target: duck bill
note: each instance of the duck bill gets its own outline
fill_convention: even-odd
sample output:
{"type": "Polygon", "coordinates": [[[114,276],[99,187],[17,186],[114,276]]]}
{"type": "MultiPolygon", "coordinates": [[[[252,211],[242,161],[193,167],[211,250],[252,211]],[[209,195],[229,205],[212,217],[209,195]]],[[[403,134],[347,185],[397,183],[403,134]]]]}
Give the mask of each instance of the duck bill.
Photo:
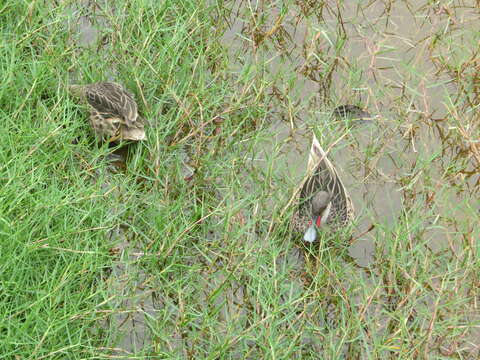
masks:
{"type": "Polygon", "coordinates": [[[312,243],[316,240],[317,236],[317,232],[316,228],[314,224],[311,224],[304,234],[303,239],[305,242],[312,243]]]}
{"type": "Polygon", "coordinates": [[[123,129],[121,137],[125,140],[138,141],[140,141],[145,140],[146,136],[144,130],[140,128],[130,128],[126,129],[123,129]]]}
{"type": "Polygon", "coordinates": [[[304,241],[311,243],[315,241],[317,237],[317,227],[320,227],[322,220],[321,216],[318,216],[313,218],[311,224],[307,230],[305,232],[303,238],[304,241]]]}

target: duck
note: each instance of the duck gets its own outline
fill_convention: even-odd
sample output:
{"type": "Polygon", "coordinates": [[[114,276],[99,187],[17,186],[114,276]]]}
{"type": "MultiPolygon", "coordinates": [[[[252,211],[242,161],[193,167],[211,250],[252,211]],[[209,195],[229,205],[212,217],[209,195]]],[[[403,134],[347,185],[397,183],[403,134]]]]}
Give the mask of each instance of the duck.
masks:
{"type": "Polygon", "coordinates": [[[138,115],[138,107],[132,94],[120,84],[106,81],[108,82],[98,82],[86,85],[70,85],[68,88],[70,93],[74,96],[81,99],[81,101],[88,104],[90,109],[90,116],[89,121],[98,139],[113,142],[120,140],[140,141],[146,138],[143,119],[138,115]]]}
{"type": "Polygon", "coordinates": [[[337,171],[334,166],[327,157],[326,153],[322,148],[316,136],[313,135],[312,143],[309,155],[307,169],[307,175],[300,187],[297,204],[297,209],[294,213],[293,220],[293,224],[295,232],[302,235],[302,238],[305,243],[312,243],[316,241],[320,232],[326,229],[330,233],[336,233],[345,228],[354,220],[354,210],[353,203],[337,171]]]}
{"type": "Polygon", "coordinates": [[[336,107],[333,111],[333,116],[341,120],[348,120],[347,123],[363,125],[364,124],[369,124],[374,123],[371,121],[377,117],[372,116],[369,112],[363,109],[358,106],[350,104],[346,104],[336,107]]]}

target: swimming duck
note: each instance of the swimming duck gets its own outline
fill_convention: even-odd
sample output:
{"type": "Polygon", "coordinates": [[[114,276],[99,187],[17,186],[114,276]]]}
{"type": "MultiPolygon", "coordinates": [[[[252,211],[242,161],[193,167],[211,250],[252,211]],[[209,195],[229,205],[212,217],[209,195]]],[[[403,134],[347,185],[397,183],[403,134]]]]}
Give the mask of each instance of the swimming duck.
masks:
{"type": "Polygon", "coordinates": [[[145,139],[144,123],[138,113],[138,108],[136,103],[132,94],[121,85],[114,82],[99,82],[86,85],[72,85],[68,87],[71,94],[80,98],[90,106],[90,123],[94,130],[95,134],[99,139],[111,142],[119,140],[126,140],[139,141],[145,139]]]}
{"type": "Polygon", "coordinates": [[[336,232],[350,224],[354,216],[354,211],[353,204],[348,193],[332,163],[328,159],[325,152],[320,145],[318,140],[314,134],[308,161],[307,172],[307,176],[302,185],[298,199],[298,208],[294,215],[293,221],[294,229],[298,232],[303,234],[303,241],[311,243],[317,239],[317,234],[319,229],[328,228],[330,232],[336,232]]]}

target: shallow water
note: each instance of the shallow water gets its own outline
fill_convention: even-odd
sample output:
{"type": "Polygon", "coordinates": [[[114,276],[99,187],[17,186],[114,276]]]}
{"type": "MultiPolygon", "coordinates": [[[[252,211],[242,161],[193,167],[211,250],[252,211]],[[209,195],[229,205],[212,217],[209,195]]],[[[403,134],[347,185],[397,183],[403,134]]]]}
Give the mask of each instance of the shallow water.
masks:
{"type": "MultiPolygon", "coordinates": [[[[260,154],[251,162],[260,170],[274,155],[276,178],[287,178],[293,189],[304,177],[311,140],[311,131],[315,131],[324,149],[330,148],[329,158],[335,165],[354,203],[357,217],[354,236],[356,240],[349,248],[349,254],[359,267],[374,268],[377,250],[400,217],[413,208],[415,200],[425,201],[423,238],[434,253],[456,248],[460,241],[452,222],[438,220],[443,217],[468,222],[469,215],[457,206],[452,216],[452,204],[465,203],[465,197],[442,184],[446,168],[454,155],[451,146],[442,140],[439,131],[449,132],[444,120],[449,114],[448,104],[459,90],[450,73],[436,63],[429,39],[451,31],[458,33],[457,41],[463,41],[462,29],[473,29],[480,14],[474,2],[460,2],[450,8],[437,4],[433,6],[427,2],[412,4],[405,2],[325,2],[319,17],[313,12],[306,16],[308,9],[291,6],[288,11],[282,13],[282,4],[239,0],[231,3],[231,22],[223,37],[223,44],[229,50],[232,72],[238,71],[245,63],[256,65],[266,61],[267,65],[262,74],[265,82],[273,84],[281,94],[271,109],[270,139],[256,146],[255,154],[260,154]],[[330,112],[339,104],[358,104],[376,116],[371,126],[358,127],[336,144],[342,133],[341,126],[331,123],[330,112]],[[334,47],[340,37],[344,35],[345,44],[333,62],[334,47]],[[263,47],[255,43],[255,30],[270,36],[263,39],[263,47]],[[333,68],[330,80],[321,76],[322,72],[333,68]],[[422,168],[421,163],[433,159],[427,168],[422,168]],[[425,197],[424,188],[435,188],[425,197]],[[435,198],[433,208],[428,197],[435,198]],[[294,112],[288,107],[295,103],[294,112]]],[[[279,262],[295,264],[300,277],[305,259],[295,250],[283,255],[279,262]]],[[[464,345],[473,354],[478,354],[480,345],[472,332],[464,345]]],[[[478,175],[468,179],[474,197],[474,185],[478,175]]],[[[367,312],[374,316],[379,310],[372,307],[367,312]]],[[[282,198],[285,204],[291,194],[285,194],[282,198]]],[[[291,279],[292,284],[299,282],[291,279]]]]}
{"type": "MultiPolygon", "coordinates": [[[[312,14],[306,18],[300,8],[292,6],[282,19],[280,28],[277,22],[282,13],[280,4],[236,0],[232,5],[231,23],[225,32],[223,41],[231,56],[233,72],[245,63],[255,64],[268,58],[265,79],[277,79],[276,86],[282,87],[282,78],[291,82],[283,88],[291,103],[299,104],[293,117],[276,108],[272,112],[271,133],[275,141],[257,145],[259,154],[263,151],[265,160],[276,147],[283,164],[278,166],[277,171],[295,183],[301,180],[305,170],[311,138],[309,129],[320,130],[319,138],[322,146],[326,148],[343,134],[328,124],[333,106],[328,104],[360,103],[376,117],[372,126],[357,129],[331,149],[329,157],[337,167],[354,203],[358,217],[357,234],[363,234],[373,223],[379,227],[392,225],[401,214],[404,195],[399,181],[420,158],[427,158],[442,150],[442,142],[430,119],[442,119],[448,113],[444,103],[450,94],[455,92],[456,88],[448,73],[439,71],[432,61],[426,38],[448,29],[452,19],[433,15],[442,13],[442,8],[427,8],[427,2],[412,7],[405,2],[390,4],[389,8],[382,2],[362,3],[342,3],[339,7],[324,4],[321,19],[312,14]],[[331,47],[339,38],[338,34],[345,35],[345,43],[338,58],[340,66],[332,72],[332,79],[327,93],[323,88],[326,80],[319,77],[321,70],[304,73],[317,63],[312,58],[332,53],[331,47]],[[262,28],[265,34],[276,28],[276,32],[263,42],[270,44],[261,49],[249,40],[256,30],[252,28],[252,13],[265,20],[262,28]],[[347,72],[343,68],[357,69],[359,79],[345,78],[347,72]],[[365,152],[374,147],[380,148],[374,156],[367,156],[365,152]],[[400,101],[409,108],[398,107],[400,101]]],[[[371,263],[375,239],[382,239],[381,229],[362,236],[349,250],[359,265],[365,266],[371,263]]],[[[473,26],[479,12],[473,7],[455,7],[455,18],[464,26],[473,26]]],[[[435,171],[438,178],[443,170],[439,165],[435,171]]],[[[443,161],[450,161],[445,153],[443,161]]],[[[447,242],[436,240],[436,245],[447,242]]]]}
{"type": "MultiPolygon", "coordinates": [[[[442,7],[424,10],[420,4],[410,9],[406,2],[396,2],[388,9],[383,2],[331,4],[325,4],[321,18],[305,9],[292,6],[282,19],[280,27],[264,40],[266,48],[255,46],[255,32],[250,21],[252,11],[266,16],[264,31],[272,30],[282,13],[277,4],[266,5],[262,2],[236,1],[231,3],[232,15],[223,37],[223,45],[229,51],[232,73],[238,72],[245,63],[259,64],[268,59],[264,75],[288,100],[275,99],[270,115],[269,140],[258,144],[251,162],[260,171],[273,155],[276,159],[276,176],[291,186],[292,192],[305,174],[312,130],[316,132],[324,149],[330,149],[328,157],[336,166],[353,200],[357,216],[354,237],[356,241],[349,247],[349,253],[361,273],[368,277],[362,268],[374,267],[377,245],[387,237],[385,231],[393,226],[416,194],[414,189],[405,189],[402,179],[415,177],[419,186],[423,184],[423,176],[441,178],[444,162],[448,163],[450,154],[441,154],[444,158],[433,162],[433,168],[414,172],[415,164],[440,152],[444,146],[432,124],[433,119],[442,119],[448,112],[445,106],[448,96],[457,90],[446,71],[441,72],[431,60],[428,43],[422,40],[453,26],[473,26],[479,12],[473,7],[457,7],[453,19],[441,15],[442,7]],[[342,124],[332,121],[331,112],[338,104],[360,104],[376,117],[371,123],[356,127],[332,148],[329,147],[343,134],[342,124]],[[331,80],[319,76],[331,68],[321,63],[331,60],[339,35],[344,33],[346,43],[332,67],[331,80]],[[357,74],[356,78],[347,77],[351,73],[357,74]]],[[[151,336],[146,319],[155,317],[155,309],[168,306],[168,300],[158,297],[155,304],[146,274],[135,264],[141,251],[133,247],[124,234],[117,234],[119,256],[108,283],[116,302],[111,306],[118,310],[104,323],[104,329],[116,329],[119,337],[112,340],[112,346],[119,349],[118,355],[130,354],[148,347],[151,336]]],[[[305,282],[299,275],[305,272],[306,261],[300,244],[277,258],[277,265],[292,268],[292,280],[281,284],[294,294],[301,292],[305,282]]],[[[241,326],[246,311],[243,305],[244,289],[240,286],[230,289],[217,299],[221,315],[226,325],[235,320],[241,326]]],[[[88,16],[78,13],[78,47],[97,46],[103,21],[92,8],[88,16]]],[[[433,250],[439,251],[451,245],[447,224],[438,224],[433,216],[425,219],[426,235],[433,250]]],[[[217,288],[226,279],[223,273],[205,274],[205,293],[217,288]]],[[[446,191],[438,201],[439,212],[449,212],[448,204],[459,199],[457,194],[446,191]]],[[[176,329],[171,329],[172,346],[184,347],[186,343],[176,329]]],[[[367,316],[378,316],[380,309],[368,307],[367,316]]],[[[285,204],[291,194],[278,194],[285,204]]],[[[186,165],[185,177],[192,176],[192,170],[186,165]]],[[[76,5],[77,10],[91,5],[84,3],[76,5]]],[[[125,154],[120,154],[120,168],[126,158],[125,154]]],[[[273,199],[266,207],[273,206],[279,199],[273,199]]],[[[186,153],[182,158],[187,164],[189,160],[186,153]]]]}

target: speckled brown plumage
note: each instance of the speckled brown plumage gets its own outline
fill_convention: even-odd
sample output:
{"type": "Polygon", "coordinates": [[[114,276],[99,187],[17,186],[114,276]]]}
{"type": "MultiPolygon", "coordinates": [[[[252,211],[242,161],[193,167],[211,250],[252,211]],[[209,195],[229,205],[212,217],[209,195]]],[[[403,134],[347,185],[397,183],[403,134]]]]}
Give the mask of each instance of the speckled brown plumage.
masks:
{"type": "Polygon", "coordinates": [[[113,82],[99,82],[87,85],[73,85],[69,87],[70,92],[74,95],[79,97],[89,105],[90,109],[90,122],[98,138],[109,141],[124,140],[130,140],[137,141],[145,139],[145,134],[143,121],[138,114],[138,108],[136,103],[132,94],[121,85],[113,82]]]}
{"type": "Polygon", "coordinates": [[[354,214],[353,204],[336,170],[331,162],[327,158],[316,137],[314,135],[313,139],[308,164],[307,173],[309,174],[302,186],[298,198],[298,208],[293,217],[292,221],[295,232],[304,233],[312,222],[312,199],[314,195],[321,191],[329,192],[331,199],[331,206],[330,213],[327,220],[327,224],[330,231],[335,232],[347,226],[353,220],[354,214]]]}

